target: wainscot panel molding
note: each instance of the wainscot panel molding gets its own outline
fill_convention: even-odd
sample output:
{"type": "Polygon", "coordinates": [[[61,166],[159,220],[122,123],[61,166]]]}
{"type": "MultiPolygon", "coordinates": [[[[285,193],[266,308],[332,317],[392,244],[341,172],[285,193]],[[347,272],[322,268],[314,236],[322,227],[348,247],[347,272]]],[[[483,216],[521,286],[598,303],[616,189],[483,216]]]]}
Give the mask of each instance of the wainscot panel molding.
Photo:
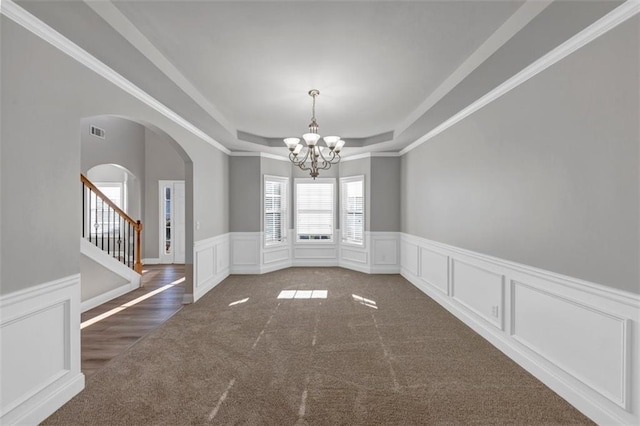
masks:
{"type": "Polygon", "coordinates": [[[403,233],[401,237],[401,274],[419,289],[439,303],[598,424],[640,424],[640,295],[627,292],[444,244],[403,233]]]}
{"type": "Polygon", "coordinates": [[[367,232],[367,241],[369,242],[371,250],[370,256],[371,262],[369,273],[382,274],[400,274],[400,232],[367,232]]]}
{"type": "Polygon", "coordinates": [[[193,302],[196,301],[222,281],[230,274],[229,252],[230,242],[229,234],[223,234],[218,236],[198,241],[194,243],[194,264],[193,268],[194,274],[194,287],[193,302]]]}
{"type": "Polygon", "coordinates": [[[302,243],[293,241],[295,235],[294,230],[289,230],[286,242],[275,245],[265,246],[263,232],[233,232],[229,234],[231,251],[231,257],[230,274],[260,274],[274,271],[290,267],[311,267],[318,266],[325,267],[338,266],[366,273],[396,274],[400,272],[400,234],[396,232],[365,232],[365,245],[342,244],[339,240],[340,231],[336,230],[336,236],[333,243],[302,243]]]}
{"type": "Polygon", "coordinates": [[[229,232],[230,240],[230,273],[235,274],[261,274],[261,262],[262,232],[229,232]]]}
{"type": "Polygon", "coordinates": [[[292,266],[292,239],[293,233],[290,229],[287,240],[284,243],[270,246],[264,246],[264,234],[260,232],[261,254],[262,263],[260,266],[260,273],[265,273],[287,268],[292,266]]]}
{"type": "Polygon", "coordinates": [[[0,373],[2,379],[0,397],[0,424],[38,424],[58,409],[84,388],[84,377],[80,369],[80,274],[71,276],[32,287],[0,297],[0,353],[2,361],[0,373]]]}

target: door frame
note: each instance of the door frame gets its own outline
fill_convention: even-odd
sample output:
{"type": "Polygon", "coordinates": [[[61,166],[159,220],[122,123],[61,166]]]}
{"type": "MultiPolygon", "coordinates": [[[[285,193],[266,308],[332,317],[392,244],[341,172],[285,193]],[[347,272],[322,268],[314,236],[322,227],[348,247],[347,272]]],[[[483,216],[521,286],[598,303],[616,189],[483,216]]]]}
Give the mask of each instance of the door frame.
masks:
{"type": "MultiPolygon", "coordinates": [[[[159,208],[158,215],[159,223],[158,229],[159,231],[158,236],[159,262],[163,264],[171,264],[175,263],[175,249],[176,245],[175,238],[176,234],[174,226],[171,227],[172,238],[171,239],[172,244],[170,254],[166,254],[165,245],[165,230],[165,188],[171,187],[171,195],[170,214],[172,226],[176,223],[175,218],[175,184],[182,184],[186,188],[184,180],[158,180],[158,204],[159,208]]],[[[186,238],[186,222],[182,234],[182,238],[186,238]]],[[[185,206],[182,207],[186,209],[186,198],[185,201],[185,206]]],[[[186,252],[185,254],[185,261],[186,259],[186,252]]]]}

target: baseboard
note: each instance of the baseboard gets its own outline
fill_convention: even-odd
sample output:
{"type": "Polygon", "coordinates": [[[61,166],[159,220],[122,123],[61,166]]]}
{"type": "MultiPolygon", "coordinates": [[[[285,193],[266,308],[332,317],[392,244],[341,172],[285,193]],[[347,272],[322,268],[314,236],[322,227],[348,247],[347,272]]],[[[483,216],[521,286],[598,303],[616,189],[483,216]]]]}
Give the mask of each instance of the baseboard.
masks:
{"type": "Polygon", "coordinates": [[[640,357],[638,356],[640,296],[542,270],[409,235],[403,233],[401,254],[402,264],[401,274],[416,287],[433,299],[598,424],[638,424],[639,403],[638,398],[640,357]]]}
{"type": "Polygon", "coordinates": [[[83,313],[100,305],[123,295],[140,287],[139,283],[128,283],[119,287],[97,296],[85,301],[81,302],[81,312],[83,313]]]}
{"type": "Polygon", "coordinates": [[[3,382],[3,396],[0,411],[0,424],[38,424],[58,409],[84,388],[84,376],[80,370],[80,275],[76,274],[62,279],[56,280],[9,294],[0,297],[0,339],[2,343],[0,349],[2,361],[0,374],[3,382]]]}
{"type": "Polygon", "coordinates": [[[81,372],[57,384],[56,388],[47,395],[42,397],[40,401],[37,401],[19,417],[14,419],[12,415],[3,416],[0,423],[4,425],[36,425],[42,422],[84,389],[85,385],[85,376],[81,372]]]}
{"type": "Polygon", "coordinates": [[[145,258],[141,260],[141,261],[143,265],[154,265],[159,264],[161,263],[159,258],[145,258]]]}
{"type": "Polygon", "coordinates": [[[260,265],[239,265],[235,264],[237,265],[232,265],[230,269],[230,273],[236,275],[254,275],[263,273],[260,265]]]}

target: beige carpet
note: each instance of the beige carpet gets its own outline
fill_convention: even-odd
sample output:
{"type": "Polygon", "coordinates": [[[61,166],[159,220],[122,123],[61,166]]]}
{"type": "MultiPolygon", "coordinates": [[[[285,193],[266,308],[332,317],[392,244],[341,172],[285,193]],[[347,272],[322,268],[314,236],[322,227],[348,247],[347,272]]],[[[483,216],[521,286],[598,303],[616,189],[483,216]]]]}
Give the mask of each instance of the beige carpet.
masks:
{"type": "Polygon", "coordinates": [[[162,326],[123,353],[90,378],[84,391],[44,422],[48,425],[150,425],[231,424],[267,425],[498,424],[590,424],[588,419],[400,276],[396,275],[368,275],[338,268],[293,268],[259,276],[230,276],[197,303],[184,308],[162,326]],[[277,299],[282,290],[328,290],[328,298],[277,299]]]}

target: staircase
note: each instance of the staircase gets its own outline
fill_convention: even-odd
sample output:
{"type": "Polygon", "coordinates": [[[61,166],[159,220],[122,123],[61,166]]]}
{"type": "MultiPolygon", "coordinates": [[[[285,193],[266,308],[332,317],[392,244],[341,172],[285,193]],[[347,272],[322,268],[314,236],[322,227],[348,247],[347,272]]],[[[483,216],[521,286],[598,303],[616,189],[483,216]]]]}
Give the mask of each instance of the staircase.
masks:
{"type": "Polygon", "coordinates": [[[82,190],[82,216],[83,220],[82,227],[82,237],[139,274],[142,272],[141,253],[141,237],[142,225],[140,221],[135,221],[123,211],[105,195],[87,178],[81,174],[82,190]]]}
{"type": "Polygon", "coordinates": [[[140,287],[142,270],[141,253],[141,237],[142,225],[140,221],[134,220],[113,202],[87,178],[81,174],[82,194],[82,237],[80,243],[81,258],[80,262],[82,313],[114,298],[140,287]]]}

